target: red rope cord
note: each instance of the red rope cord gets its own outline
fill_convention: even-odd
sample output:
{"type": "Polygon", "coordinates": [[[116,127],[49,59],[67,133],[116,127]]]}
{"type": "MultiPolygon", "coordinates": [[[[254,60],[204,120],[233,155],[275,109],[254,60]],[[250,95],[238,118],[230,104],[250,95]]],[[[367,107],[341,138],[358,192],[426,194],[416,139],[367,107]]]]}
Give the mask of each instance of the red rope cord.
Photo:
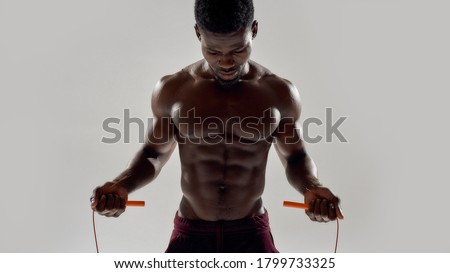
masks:
{"type": "MultiPolygon", "coordinates": [[[[95,221],[95,212],[96,211],[92,210],[92,216],[93,230],[95,242],[96,249],[96,253],[99,253],[99,250],[97,237],[95,221]]],[[[339,237],[339,221],[340,220],[336,219],[336,238],[335,242],[334,253],[338,253],[337,252],[339,237]]]]}
{"type": "Polygon", "coordinates": [[[334,253],[338,253],[337,252],[339,237],[339,221],[336,217],[336,239],[335,244],[334,253]]]}
{"type": "Polygon", "coordinates": [[[96,252],[99,253],[98,243],[97,238],[96,230],[95,219],[95,210],[92,210],[92,218],[93,228],[95,243],[96,248],[96,252]]]}

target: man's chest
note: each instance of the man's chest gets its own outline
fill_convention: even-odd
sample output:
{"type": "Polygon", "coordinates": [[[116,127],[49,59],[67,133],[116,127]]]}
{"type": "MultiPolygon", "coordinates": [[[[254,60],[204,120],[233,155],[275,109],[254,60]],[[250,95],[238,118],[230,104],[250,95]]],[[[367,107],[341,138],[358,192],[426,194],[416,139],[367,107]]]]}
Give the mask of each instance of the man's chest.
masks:
{"type": "Polygon", "coordinates": [[[277,127],[280,119],[280,113],[273,98],[267,90],[250,87],[234,90],[225,91],[212,88],[206,85],[201,88],[195,88],[182,92],[173,105],[172,110],[172,119],[181,134],[186,137],[191,138],[216,138],[220,136],[232,136],[246,139],[250,141],[255,141],[268,138],[277,127]]]}

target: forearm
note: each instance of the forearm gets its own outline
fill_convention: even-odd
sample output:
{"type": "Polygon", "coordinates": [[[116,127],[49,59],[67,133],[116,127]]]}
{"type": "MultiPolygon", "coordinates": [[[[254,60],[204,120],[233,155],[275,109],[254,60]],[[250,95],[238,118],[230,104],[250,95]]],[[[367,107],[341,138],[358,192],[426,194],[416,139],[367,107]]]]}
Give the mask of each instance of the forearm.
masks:
{"type": "Polygon", "coordinates": [[[156,178],[161,168],[161,164],[160,155],[153,152],[149,154],[149,152],[144,148],[137,153],[128,168],[124,171],[117,177],[113,181],[118,185],[124,188],[130,193],[148,184],[156,178]]]}
{"type": "Polygon", "coordinates": [[[303,194],[304,194],[306,190],[316,187],[321,186],[321,185],[317,177],[317,170],[315,165],[311,157],[303,150],[291,155],[287,158],[286,167],[286,175],[289,182],[296,190],[303,194]]]}

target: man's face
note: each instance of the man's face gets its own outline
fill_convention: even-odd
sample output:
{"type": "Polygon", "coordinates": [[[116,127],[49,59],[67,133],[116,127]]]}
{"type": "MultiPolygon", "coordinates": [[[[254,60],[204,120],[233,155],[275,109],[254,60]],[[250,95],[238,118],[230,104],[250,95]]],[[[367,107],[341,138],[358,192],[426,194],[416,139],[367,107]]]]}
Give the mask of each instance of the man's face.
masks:
{"type": "Polygon", "coordinates": [[[240,78],[248,72],[248,61],[250,57],[252,46],[252,40],[256,35],[257,25],[256,20],[250,29],[250,27],[240,31],[227,34],[214,33],[196,28],[197,35],[201,42],[202,53],[208,65],[210,71],[222,86],[229,86],[239,82],[240,78]]]}

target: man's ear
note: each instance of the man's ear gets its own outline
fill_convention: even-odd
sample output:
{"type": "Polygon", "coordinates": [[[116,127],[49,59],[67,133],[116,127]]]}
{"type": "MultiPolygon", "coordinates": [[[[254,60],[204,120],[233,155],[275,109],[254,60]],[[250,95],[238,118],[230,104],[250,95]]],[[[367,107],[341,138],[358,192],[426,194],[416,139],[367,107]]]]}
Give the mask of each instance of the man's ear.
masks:
{"type": "Polygon", "coordinates": [[[257,35],[258,31],[258,21],[256,20],[254,20],[252,24],[251,30],[252,32],[252,36],[253,40],[257,35]]]}
{"type": "Polygon", "coordinates": [[[194,27],[196,35],[199,41],[201,41],[201,34],[197,24],[195,24],[194,27]]]}

